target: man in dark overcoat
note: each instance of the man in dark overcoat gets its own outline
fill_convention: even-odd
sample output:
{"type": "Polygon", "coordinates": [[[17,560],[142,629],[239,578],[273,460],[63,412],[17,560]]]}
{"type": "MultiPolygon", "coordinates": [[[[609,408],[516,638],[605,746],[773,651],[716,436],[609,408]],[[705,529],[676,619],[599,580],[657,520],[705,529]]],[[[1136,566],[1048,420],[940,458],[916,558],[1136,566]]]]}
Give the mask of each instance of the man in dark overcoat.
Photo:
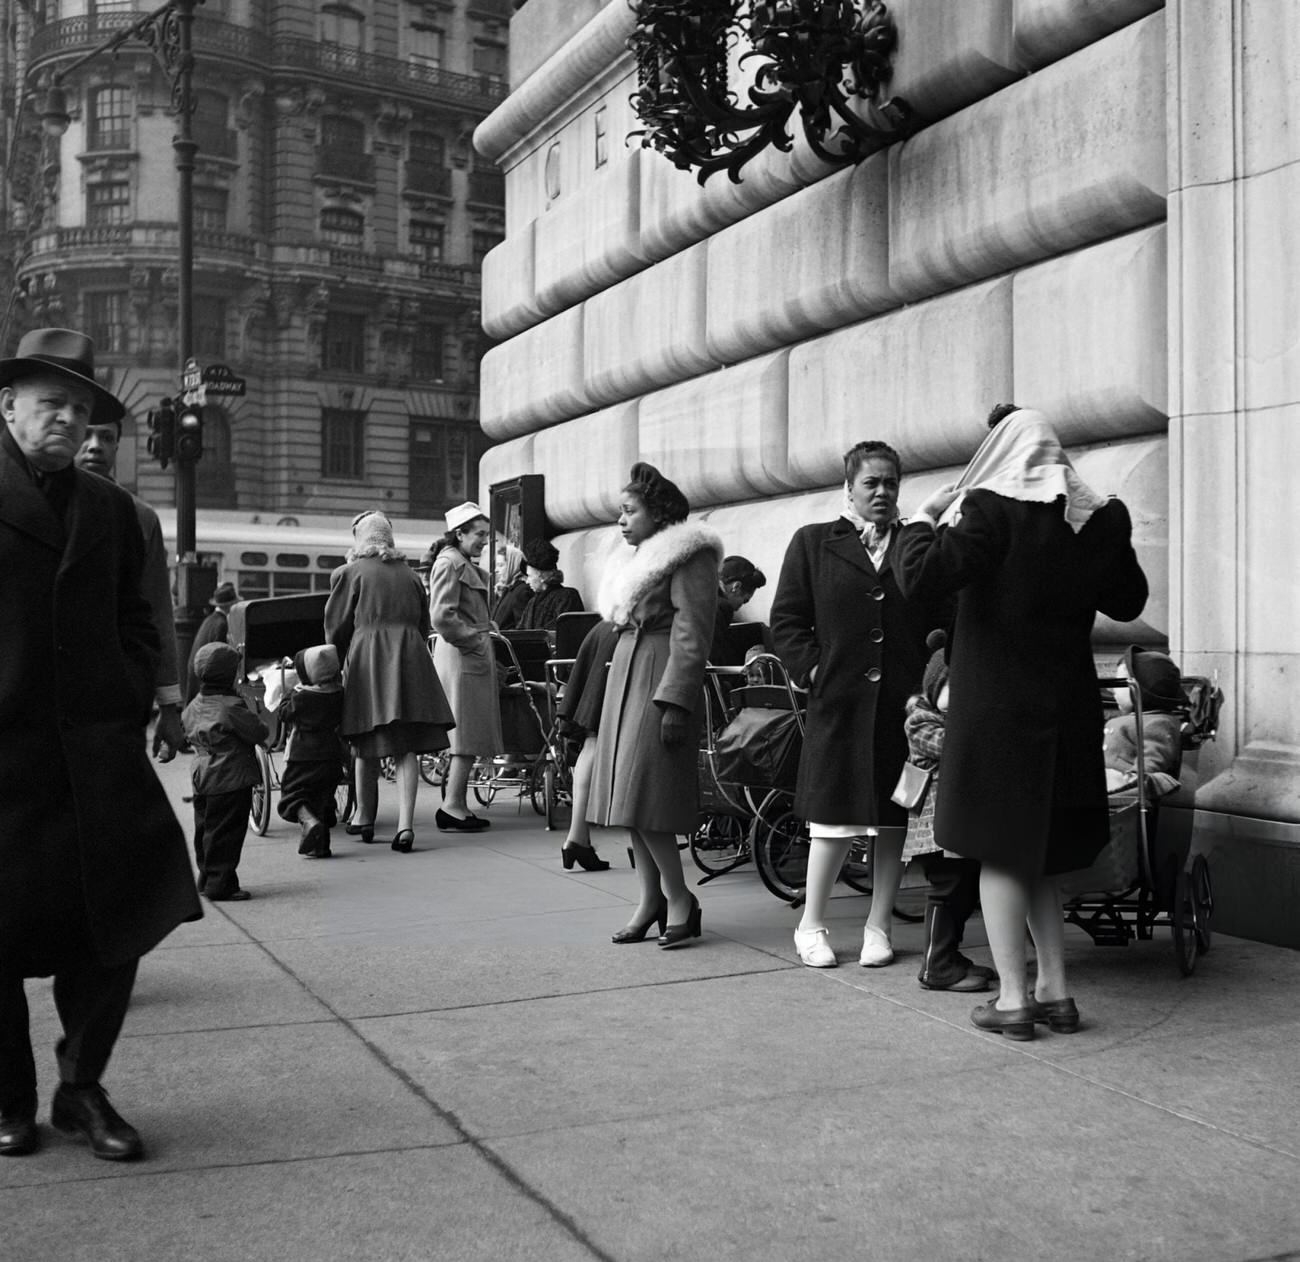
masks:
{"type": "Polygon", "coordinates": [[[54,1128],[88,1142],[95,1157],[122,1160],[143,1155],[139,1135],[113,1109],[99,1083],[127,1011],[138,960],[179,923],[201,916],[182,832],[148,759],[144,734],[154,695],[160,640],[142,589],[143,543],[132,499],[122,488],[72,465],[90,421],[120,417],[122,404],[94,381],[93,348],[88,338],[68,330],[42,328],[24,336],[13,359],[0,361],[0,645],[0,964],[0,1155],[21,1156],[38,1148],[36,1076],[23,979],[50,975],[64,1034],[56,1048],[60,1080],[50,1111],[54,1128]]]}

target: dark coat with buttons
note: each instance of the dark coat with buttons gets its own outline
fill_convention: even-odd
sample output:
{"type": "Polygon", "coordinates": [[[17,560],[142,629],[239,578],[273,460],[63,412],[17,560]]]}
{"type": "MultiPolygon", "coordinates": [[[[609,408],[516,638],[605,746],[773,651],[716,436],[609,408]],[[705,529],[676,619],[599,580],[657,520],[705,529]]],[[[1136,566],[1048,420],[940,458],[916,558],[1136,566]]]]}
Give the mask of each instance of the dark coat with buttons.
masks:
{"type": "Polygon", "coordinates": [[[120,964],[146,953],[179,923],[201,915],[183,834],[149,759],[145,739],[161,645],[142,589],[143,543],[131,496],[104,478],[73,469],[67,510],[61,521],[32,480],[11,438],[0,446],[0,792],[0,967],[10,974],[38,976],[86,963],[120,964]]]}
{"type": "Polygon", "coordinates": [[[897,530],[877,572],[854,526],[844,519],[800,528],[787,548],[771,609],[771,627],[777,651],[799,686],[808,687],[813,666],[819,668],[811,689],[794,806],[797,816],[820,823],[906,825],[907,813],[889,801],[908,753],[903,726],[907,696],[919,690],[928,655],[924,640],[929,631],[946,624],[948,601],[905,602],[893,569],[899,540],[897,530]]]}
{"type": "Polygon", "coordinates": [[[957,611],[950,646],[949,705],[935,816],[935,840],[944,848],[1013,872],[1026,879],[1088,867],[1109,837],[1102,751],[1102,705],[1090,637],[1098,610],[1121,622],[1137,618],[1145,605],[1149,588],[1132,547],[1129,511],[1116,499],[1096,510],[1077,534],[1065,522],[1061,503],[1024,503],[978,488],[967,493],[958,524],[936,530],[923,520],[904,527],[896,563],[905,590],[917,598],[957,595],[957,611]]]}

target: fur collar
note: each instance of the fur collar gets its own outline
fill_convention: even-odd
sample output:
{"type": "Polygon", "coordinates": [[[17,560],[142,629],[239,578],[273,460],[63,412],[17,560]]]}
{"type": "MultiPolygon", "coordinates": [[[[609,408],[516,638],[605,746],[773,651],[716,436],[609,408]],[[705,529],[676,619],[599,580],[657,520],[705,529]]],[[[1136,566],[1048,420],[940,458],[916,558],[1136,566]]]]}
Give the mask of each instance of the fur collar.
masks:
{"type": "Polygon", "coordinates": [[[688,560],[701,551],[711,551],[719,564],[725,551],[721,538],[715,531],[700,523],[686,521],[665,527],[638,546],[630,557],[609,567],[601,583],[597,607],[603,617],[621,626],[629,623],[632,610],[646,594],[688,560]]]}

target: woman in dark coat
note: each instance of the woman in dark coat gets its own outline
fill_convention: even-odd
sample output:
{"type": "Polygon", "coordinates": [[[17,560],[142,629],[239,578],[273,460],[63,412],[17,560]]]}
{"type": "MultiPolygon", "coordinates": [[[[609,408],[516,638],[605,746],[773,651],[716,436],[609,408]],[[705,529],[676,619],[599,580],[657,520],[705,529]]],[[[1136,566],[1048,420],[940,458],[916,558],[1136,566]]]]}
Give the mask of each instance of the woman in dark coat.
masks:
{"type": "Polygon", "coordinates": [[[637,463],[623,492],[618,526],[635,553],[609,570],[601,584],[599,610],[618,631],[597,729],[588,817],[592,824],[630,829],[641,898],[631,923],[612,937],[615,943],[642,941],[652,923],[659,922],[661,948],[678,947],[701,935],[699,903],[686,888],[676,837],[695,828],[698,808],[698,739],[706,661],[713,628],[718,565],[724,550],[715,532],[685,520],[690,507],[681,491],[651,465],[637,463]]]}
{"type": "Polygon", "coordinates": [[[1148,585],[1132,548],[1130,516],[1121,501],[1098,496],[1079,479],[1043,415],[1020,409],[997,424],[957,483],[932,495],[902,532],[898,567],[904,592],[915,598],[958,596],[950,654],[950,703],[935,819],[935,839],[942,847],[981,861],[981,904],[1001,988],[998,1000],[973,1012],[974,1024],[1020,1040],[1033,1037],[1035,1020],[1065,1032],[1078,1028],[1078,1009],[1065,988],[1063,929],[1055,874],[1088,866],[1108,839],[1108,822],[1101,742],[1102,706],[1089,637],[1098,611],[1125,622],[1142,613],[1148,585]],[[1036,942],[1037,992],[1031,997],[1026,984],[1025,923],[1036,942]]]}
{"type": "Polygon", "coordinates": [[[431,569],[429,598],[432,626],[437,635],[433,660],[455,716],[444,802],[435,815],[438,828],[444,831],[482,831],[490,822],[469,811],[466,794],[475,758],[491,759],[503,750],[495,653],[488,633],[495,628],[487,609],[488,578],[476,563],[487,542],[490,527],[487,516],[477,504],[468,501],[446,512],[447,530],[431,569]]]}
{"type": "Polygon", "coordinates": [[[739,666],[744,664],[747,645],[738,643],[731,629],[736,613],[754,597],[756,591],[766,585],[766,575],[744,556],[727,556],[720,565],[716,614],[709,660],[713,666],[739,666]]]}
{"type": "Polygon", "coordinates": [[[854,837],[873,836],[873,897],[859,962],[866,967],[891,963],[890,921],[901,876],[907,812],[889,800],[908,755],[903,727],[907,697],[919,688],[927,659],[926,634],[944,621],[944,604],[905,602],[896,575],[900,457],[884,442],[862,442],[845,454],[846,510],[836,521],[801,527],[787,549],[772,607],[772,630],[777,649],[797,685],[811,689],[794,805],[795,814],[808,822],[811,840],[805,906],[794,944],[803,963],[816,968],[836,965],[825,920],[827,902],[854,837]]]}
{"type": "Polygon", "coordinates": [[[447,730],[455,723],[428,653],[429,618],[423,585],[394,544],[391,524],[381,512],[360,513],[353,523],[354,547],[348,552],[348,563],[333,572],[324,617],[325,640],[335,646],[343,660],[344,710],[340,734],[354,746],[356,757],[357,818],[347,831],[360,833],[363,842],[372,841],[378,802],[378,761],[385,756],[395,759],[399,802],[398,827],[391,848],[404,853],[412,850],[414,805],[418,783],[418,755],[447,748],[447,730]]]}

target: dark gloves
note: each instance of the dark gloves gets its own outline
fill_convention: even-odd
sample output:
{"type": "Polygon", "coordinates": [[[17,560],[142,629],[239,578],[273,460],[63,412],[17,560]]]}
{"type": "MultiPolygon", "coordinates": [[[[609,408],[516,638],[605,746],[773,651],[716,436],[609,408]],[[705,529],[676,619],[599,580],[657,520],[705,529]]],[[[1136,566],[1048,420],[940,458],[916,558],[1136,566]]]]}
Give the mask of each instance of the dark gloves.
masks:
{"type": "Polygon", "coordinates": [[[661,741],[666,750],[676,749],[686,741],[689,712],[681,707],[670,703],[661,703],[662,712],[661,721],[661,741]]]}

